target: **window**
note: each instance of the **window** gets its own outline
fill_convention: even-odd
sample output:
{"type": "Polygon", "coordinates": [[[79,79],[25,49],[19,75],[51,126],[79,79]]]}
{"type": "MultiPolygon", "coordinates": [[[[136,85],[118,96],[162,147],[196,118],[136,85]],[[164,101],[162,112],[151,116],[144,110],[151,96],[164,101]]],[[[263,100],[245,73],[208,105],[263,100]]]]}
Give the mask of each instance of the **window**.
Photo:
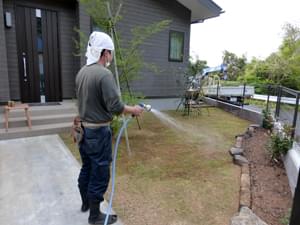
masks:
{"type": "Polygon", "coordinates": [[[174,61],[181,62],[183,61],[184,49],[184,32],[172,31],[170,31],[169,36],[169,61],[174,61]]]}

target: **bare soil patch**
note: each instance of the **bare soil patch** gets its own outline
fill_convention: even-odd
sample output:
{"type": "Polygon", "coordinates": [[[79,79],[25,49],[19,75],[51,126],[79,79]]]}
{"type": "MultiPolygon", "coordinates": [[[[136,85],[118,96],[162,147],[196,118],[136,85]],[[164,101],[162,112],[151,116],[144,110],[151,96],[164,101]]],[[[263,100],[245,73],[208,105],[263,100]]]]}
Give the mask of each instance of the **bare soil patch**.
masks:
{"type": "Polygon", "coordinates": [[[292,197],[283,163],[275,163],[269,159],[271,158],[267,148],[268,141],[270,140],[270,136],[265,129],[257,129],[252,138],[245,139],[244,143],[245,157],[249,160],[250,164],[251,190],[251,204],[253,212],[257,215],[269,225],[280,225],[285,224],[287,215],[288,215],[292,204],[292,197]]]}

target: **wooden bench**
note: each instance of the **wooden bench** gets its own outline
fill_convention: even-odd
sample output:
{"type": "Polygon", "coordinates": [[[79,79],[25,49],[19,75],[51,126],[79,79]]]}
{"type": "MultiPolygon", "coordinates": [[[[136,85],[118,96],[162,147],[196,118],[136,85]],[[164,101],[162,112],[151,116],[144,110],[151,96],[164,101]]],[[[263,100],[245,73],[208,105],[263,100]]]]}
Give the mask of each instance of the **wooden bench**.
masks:
{"type": "Polygon", "coordinates": [[[31,121],[29,113],[29,105],[27,104],[17,104],[13,106],[5,106],[5,123],[6,133],[8,130],[8,124],[9,116],[9,112],[13,110],[25,110],[25,115],[27,119],[27,124],[30,130],[31,128],[31,121]]]}

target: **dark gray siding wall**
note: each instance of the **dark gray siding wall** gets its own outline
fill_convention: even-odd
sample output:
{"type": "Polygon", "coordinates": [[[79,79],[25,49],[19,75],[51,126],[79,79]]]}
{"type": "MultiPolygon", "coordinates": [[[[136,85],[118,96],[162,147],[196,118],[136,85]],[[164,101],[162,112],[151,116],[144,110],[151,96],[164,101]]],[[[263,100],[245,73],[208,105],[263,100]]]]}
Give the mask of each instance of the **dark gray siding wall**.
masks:
{"type": "Polygon", "coordinates": [[[75,44],[73,39],[76,38],[77,40],[77,34],[73,29],[78,26],[76,15],[76,8],[74,9],[65,9],[61,10],[59,15],[60,19],[59,30],[60,28],[60,38],[61,60],[61,70],[62,84],[63,98],[71,98],[75,97],[75,79],[77,72],[79,69],[79,57],[73,55],[76,53],[75,44]]]}
{"type": "Polygon", "coordinates": [[[73,38],[77,38],[77,34],[74,30],[74,27],[78,27],[77,10],[77,2],[74,0],[64,1],[65,4],[59,3],[62,1],[44,1],[32,0],[28,1],[18,0],[14,1],[4,0],[4,9],[13,13],[13,27],[5,30],[5,34],[8,41],[7,44],[8,69],[11,93],[12,98],[17,100],[20,99],[20,90],[18,69],[17,56],[17,49],[16,38],[14,7],[16,5],[20,5],[44,9],[53,10],[58,12],[60,51],[60,63],[63,98],[71,98],[75,96],[74,82],[76,74],[79,68],[79,59],[74,55],[76,51],[73,38]]]}
{"type": "Polygon", "coordinates": [[[123,2],[122,15],[122,19],[118,24],[117,28],[124,40],[128,42],[132,38],[131,29],[136,26],[146,26],[155,22],[168,19],[172,21],[168,28],[156,34],[146,41],[142,46],[143,56],[143,60],[147,63],[154,63],[161,72],[157,74],[145,68],[141,72],[141,78],[132,82],[131,83],[131,87],[134,91],[142,93],[148,97],[155,97],[178,96],[182,93],[182,89],[184,84],[184,72],[188,63],[189,53],[190,25],[190,18],[191,14],[189,10],[184,7],[176,1],[162,0],[126,0],[123,2]],[[169,44],[169,30],[184,32],[184,58],[183,62],[171,62],[168,60],[169,44]]]}
{"type": "Polygon", "coordinates": [[[9,90],[9,83],[8,76],[7,61],[6,44],[6,40],[4,32],[5,32],[4,24],[3,11],[3,2],[4,1],[0,0],[0,102],[5,102],[9,100],[10,99],[9,90]]]}
{"type": "Polygon", "coordinates": [[[12,15],[12,24],[13,24],[12,28],[7,28],[5,29],[6,43],[7,55],[8,69],[9,81],[10,93],[11,99],[15,100],[19,100],[20,99],[20,95],[19,74],[18,66],[17,51],[16,33],[15,26],[15,18],[13,1],[8,1],[4,0],[4,7],[5,11],[10,12],[12,15]]]}

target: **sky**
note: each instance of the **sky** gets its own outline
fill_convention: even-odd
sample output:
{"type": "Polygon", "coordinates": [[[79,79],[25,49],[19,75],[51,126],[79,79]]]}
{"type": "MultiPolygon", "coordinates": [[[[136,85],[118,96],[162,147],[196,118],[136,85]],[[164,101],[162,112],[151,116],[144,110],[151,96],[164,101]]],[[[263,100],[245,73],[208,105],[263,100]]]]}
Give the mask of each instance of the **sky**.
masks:
{"type": "Polygon", "coordinates": [[[300,27],[300,0],[212,0],[223,9],[224,13],[217,17],[206,20],[202,23],[192,24],[191,27],[190,50],[190,54],[194,59],[198,56],[200,60],[206,60],[209,67],[217,66],[221,64],[224,50],[234,53],[240,57],[244,54],[249,61],[254,57],[264,59],[272,53],[277,51],[282,41],[284,32],[282,28],[285,23],[290,23],[300,27]]]}

